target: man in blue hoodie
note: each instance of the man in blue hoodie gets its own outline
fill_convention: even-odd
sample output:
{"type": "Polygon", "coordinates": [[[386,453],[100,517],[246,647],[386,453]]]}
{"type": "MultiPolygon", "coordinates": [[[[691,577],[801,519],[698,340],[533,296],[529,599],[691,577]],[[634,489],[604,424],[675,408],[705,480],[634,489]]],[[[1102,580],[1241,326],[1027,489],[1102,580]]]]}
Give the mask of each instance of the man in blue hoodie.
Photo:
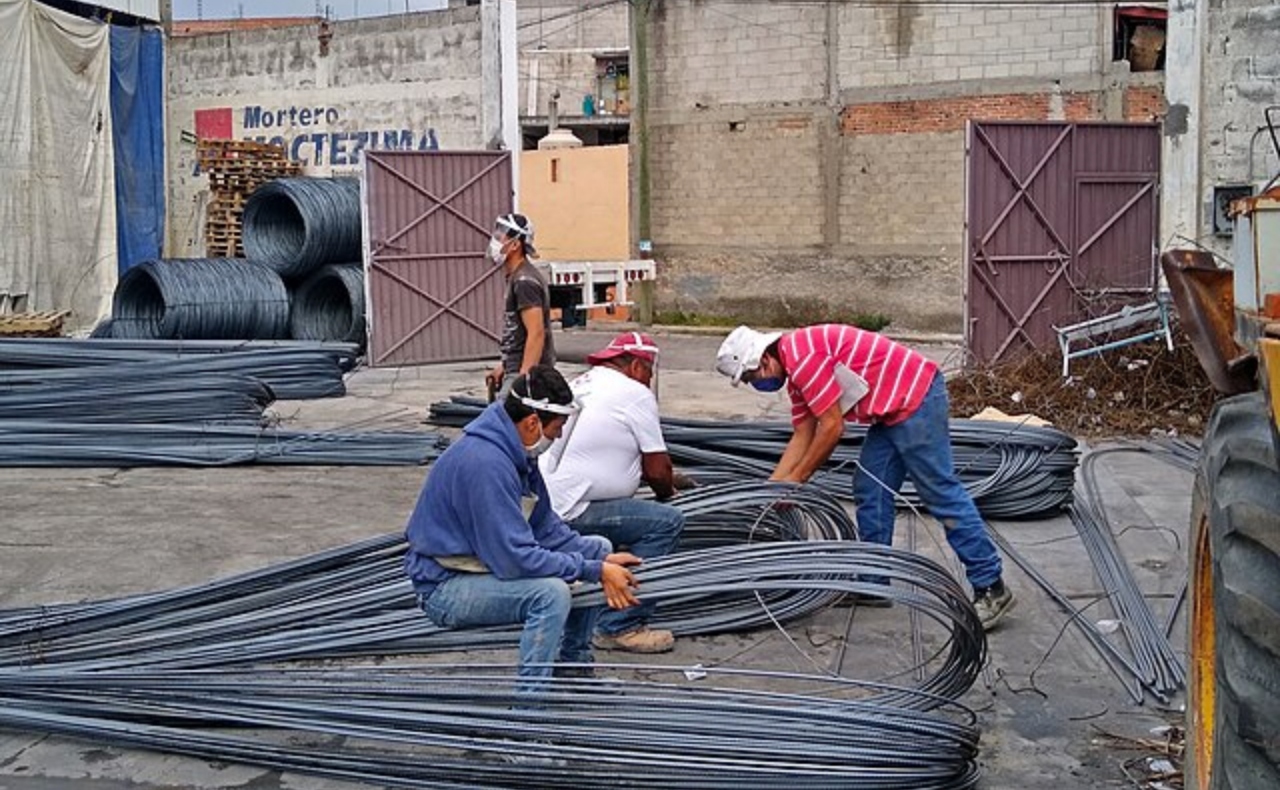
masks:
{"type": "Polygon", "coordinates": [[[601,583],[608,606],[618,610],[637,604],[636,581],[627,568],[640,560],[628,553],[614,553],[607,538],[581,536],[555,515],[536,460],[559,436],[566,421],[578,409],[568,384],[553,367],[538,365],[516,378],[506,399],[490,406],[463,429],[463,435],[434,463],[405,530],[409,546],[404,567],[417,593],[419,605],[433,623],[446,628],[523,624],[519,653],[520,692],[535,692],[545,688],[555,662],[586,664],[592,661],[591,642],[597,607],[571,607],[570,584],[581,581],[601,583]]]}

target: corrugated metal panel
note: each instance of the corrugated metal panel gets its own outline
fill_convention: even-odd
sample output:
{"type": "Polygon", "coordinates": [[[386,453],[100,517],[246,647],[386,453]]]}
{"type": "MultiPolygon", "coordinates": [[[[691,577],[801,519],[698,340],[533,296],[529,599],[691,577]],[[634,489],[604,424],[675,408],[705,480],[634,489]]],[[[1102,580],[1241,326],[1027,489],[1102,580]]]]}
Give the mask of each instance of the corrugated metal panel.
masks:
{"type": "Polygon", "coordinates": [[[970,125],[968,154],[966,339],[971,353],[978,362],[994,362],[1031,349],[1053,348],[1056,343],[1055,325],[1066,325],[1113,310],[1119,304],[1153,298],[1160,140],[1154,124],[1077,124],[1042,122],[975,122],[970,125]]]}
{"type": "Polygon", "coordinates": [[[369,300],[371,308],[370,360],[373,365],[388,366],[496,357],[503,310],[504,284],[500,269],[488,262],[485,253],[495,217],[513,209],[511,160],[507,152],[366,152],[364,190],[369,300]]]}

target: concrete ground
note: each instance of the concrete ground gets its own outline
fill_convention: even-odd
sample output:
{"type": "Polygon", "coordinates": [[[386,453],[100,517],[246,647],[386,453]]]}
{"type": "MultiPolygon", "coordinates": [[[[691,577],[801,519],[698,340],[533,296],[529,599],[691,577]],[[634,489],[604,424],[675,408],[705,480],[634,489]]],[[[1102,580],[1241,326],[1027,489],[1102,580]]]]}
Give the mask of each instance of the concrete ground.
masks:
{"type": "MultiPolygon", "coordinates": [[[[417,468],[261,468],[205,470],[0,470],[0,608],[117,596],[198,583],[401,529],[425,474],[417,468]]],[[[1090,645],[1072,628],[1063,629],[1068,618],[1010,562],[1006,577],[1018,595],[1020,605],[990,638],[990,666],[964,701],[981,715],[983,788],[1003,790],[1076,787],[1132,787],[1124,767],[1145,753],[1122,750],[1106,734],[1149,739],[1153,727],[1181,721],[1177,706],[1133,705],[1090,645]]],[[[242,766],[108,747],[30,733],[0,731],[0,790],[209,790],[216,788],[331,790],[364,786],[242,766]]],[[[889,678],[909,659],[910,628],[902,610],[835,609],[789,627],[790,640],[776,631],[682,640],[667,662],[808,671],[817,666],[864,678],[889,678]]],[[[1123,549],[1160,617],[1168,610],[1185,572],[1185,539],[1191,476],[1139,455],[1108,455],[1099,462],[1106,502],[1123,549]]],[[[361,370],[350,377],[348,398],[276,405],[274,410],[285,422],[301,426],[420,429],[428,404],[455,394],[481,395],[485,362],[387,370],[361,370]]],[[[701,418],[785,418],[786,408],[780,397],[733,389],[711,371],[718,335],[664,335],[658,394],[665,414],[701,418]]],[[[1087,558],[1065,516],[1041,521],[993,524],[1081,607],[1101,595],[1087,558]]],[[[611,332],[577,331],[556,335],[566,374],[579,370],[582,355],[606,344],[611,332]]],[[[918,550],[953,565],[935,523],[915,524],[918,550]]],[[[924,349],[946,365],[960,359],[955,347],[924,349]]],[[[911,518],[899,521],[898,543],[905,546],[912,529],[911,518]]],[[[1097,620],[1108,616],[1104,604],[1087,610],[1097,620]]],[[[1181,624],[1173,632],[1176,647],[1184,646],[1181,624]]]]}

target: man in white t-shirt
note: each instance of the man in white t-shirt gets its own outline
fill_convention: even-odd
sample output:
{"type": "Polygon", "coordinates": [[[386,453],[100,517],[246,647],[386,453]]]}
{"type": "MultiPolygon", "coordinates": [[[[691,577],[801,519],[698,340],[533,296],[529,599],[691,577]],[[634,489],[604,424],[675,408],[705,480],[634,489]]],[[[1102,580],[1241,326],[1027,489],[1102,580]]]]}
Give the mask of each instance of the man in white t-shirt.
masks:
{"type": "MultiPolygon", "coordinates": [[[[650,385],[659,349],[647,334],[631,331],[617,336],[607,347],[586,357],[591,369],[569,383],[581,408],[566,426],[562,436],[538,461],[550,494],[553,510],[579,534],[600,535],[645,561],[669,554],[678,542],[685,520],[680,509],[657,502],[633,498],[642,481],[647,483],[660,501],[675,495],[677,479],[662,435],[657,402],[650,385]]],[[[654,604],[642,603],[627,609],[603,613],[597,621],[594,643],[597,648],[644,653],[666,652],[674,647],[673,633],[648,627],[654,604]]]]}

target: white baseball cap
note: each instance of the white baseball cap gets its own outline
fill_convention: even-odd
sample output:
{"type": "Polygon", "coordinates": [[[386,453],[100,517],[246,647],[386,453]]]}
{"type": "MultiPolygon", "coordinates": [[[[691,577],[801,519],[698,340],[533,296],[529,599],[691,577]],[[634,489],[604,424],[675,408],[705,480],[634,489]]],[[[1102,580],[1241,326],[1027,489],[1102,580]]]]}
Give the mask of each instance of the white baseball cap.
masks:
{"type": "Polygon", "coordinates": [[[717,355],[716,370],[723,375],[729,377],[733,386],[738,386],[744,373],[757,369],[760,365],[762,356],[765,350],[782,336],[781,332],[762,333],[745,326],[739,326],[731,332],[721,345],[717,355]]]}

